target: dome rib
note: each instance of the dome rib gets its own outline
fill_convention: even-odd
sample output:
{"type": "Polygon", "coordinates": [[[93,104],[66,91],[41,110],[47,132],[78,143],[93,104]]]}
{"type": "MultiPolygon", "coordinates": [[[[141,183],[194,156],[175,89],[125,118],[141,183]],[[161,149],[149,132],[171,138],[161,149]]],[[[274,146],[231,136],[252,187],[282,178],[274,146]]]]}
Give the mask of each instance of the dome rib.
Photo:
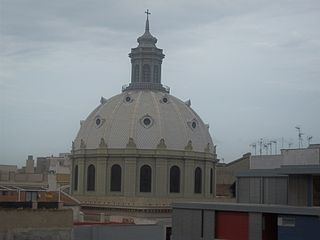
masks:
{"type": "Polygon", "coordinates": [[[186,125],[187,123],[183,117],[182,119],[182,115],[178,107],[174,101],[172,101],[172,104],[178,116],[180,121],[184,123],[183,126],[181,123],[180,125],[180,129],[181,127],[182,131],[184,134],[187,141],[186,143],[185,141],[183,148],[186,144],[187,146],[188,141],[191,140],[189,135],[186,130],[186,125]]]}
{"type": "MultiPolygon", "coordinates": [[[[107,127],[107,124],[106,124],[106,130],[104,134],[104,136],[107,136],[108,130],[110,130],[109,133],[111,132],[111,131],[113,124],[114,120],[115,122],[115,118],[114,116],[119,109],[120,107],[123,103],[123,102],[121,99],[116,105],[113,110],[111,114],[109,115],[111,116],[110,119],[110,123],[109,123],[107,127]],[[107,128],[108,126],[110,127],[108,128],[107,128]]],[[[109,135],[107,139],[106,138],[107,144],[110,142],[110,138],[113,136],[110,134],[109,135]]]]}
{"type": "Polygon", "coordinates": [[[159,105],[159,99],[157,99],[154,92],[151,92],[152,98],[153,96],[153,101],[157,115],[158,115],[159,123],[158,122],[159,126],[159,134],[160,138],[159,141],[163,138],[162,125],[163,124],[161,118],[160,110],[159,105]]]}
{"type": "Polygon", "coordinates": [[[130,126],[131,126],[130,128],[129,137],[133,138],[136,142],[136,132],[138,121],[136,121],[137,117],[137,112],[140,105],[140,101],[142,93],[143,92],[139,92],[137,99],[136,98],[134,108],[133,110],[131,122],[130,126]]]}

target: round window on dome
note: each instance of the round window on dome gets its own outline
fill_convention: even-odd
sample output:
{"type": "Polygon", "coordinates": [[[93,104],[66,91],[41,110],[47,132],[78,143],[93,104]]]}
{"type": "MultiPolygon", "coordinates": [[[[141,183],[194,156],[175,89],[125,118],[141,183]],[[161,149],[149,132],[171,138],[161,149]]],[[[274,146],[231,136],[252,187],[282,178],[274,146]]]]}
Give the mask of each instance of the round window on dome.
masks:
{"type": "Polygon", "coordinates": [[[149,126],[151,123],[151,119],[149,118],[144,118],[143,123],[147,126],[149,126]]]}
{"type": "Polygon", "coordinates": [[[151,116],[147,115],[143,116],[140,120],[140,124],[145,128],[150,128],[153,124],[153,120],[151,116]]]}
{"type": "Polygon", "coordinates": [[[165,95],[167,94],[163,95],[159,101],[160,103],[165,104],[169,103],[169,99],[167,95],[165,95]]]}
{"type": "Polygon", "coordinates": [[[130,95],[131,94],[126,94],[124,97],[123,101],[126,103],[130,103],[134,100],[133,99],[130,95]]]}
{"type": "Polygon", "coordinates": [[[97,126],[101,124],[101,119],[99,118],[96,119],[96,124],[97,126]]]}
{"type": "Polygon", "coordinates": [[[193,121],[192,124],[192,128],[195,129],[197,125],[195,121],[193,121]]]}

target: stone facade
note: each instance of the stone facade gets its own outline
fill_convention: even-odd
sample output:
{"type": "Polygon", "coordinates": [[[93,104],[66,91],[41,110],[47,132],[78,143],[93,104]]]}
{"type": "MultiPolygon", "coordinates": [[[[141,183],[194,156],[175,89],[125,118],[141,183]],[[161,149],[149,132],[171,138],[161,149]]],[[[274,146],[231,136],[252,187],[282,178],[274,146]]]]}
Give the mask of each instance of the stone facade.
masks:
{"type": "Polygon", "coordinates": [[[214,181],[215,177],[215,162],[212,160],[213,156],[209,153],[198,153],[190,151],[158,150],[151,150],[129,149],[107,149],[87,150],[79,150],[74,152],[72,156],[73,160],[73,173],[78,165],[78,185],[75,191],[75,178],[72,179],[72,193],[81,199],[89,201],[93,199],[103,201],[117,197],[117,205],[121,202],[128,205],[133,204],[140,205],[169,205],[171,201],[178,198],[205,199],[214,199],[215,187],[214,181]],[[139,192],[140,182],[140,170],[143,165],[147,165],[151,167],[151,192],[139,192]],[[113,192],[110,189],[111,175],[111,168],[115,164],[120,165],[122,171],[121,178],[121,191],[113,192]],[[170,169],[174,166],[180,167],[180,188],[179,192],[170,192],[170,169]],[[94,191],[87,191],[87,174],[89,165],[94,165],[97,170],[95,180],[96,187],[94,191]],[[195,170],[198,166],[202,171],[201,182],[201,189],[200,193],[194,193],[195,183],[195,170]],[[148,204],[143,201],[139,203],[140,198],[149,198],[148,204]],[[130,204],[124,201],[130,199],[130,204]],[[164,201],[159,201],[162,197],[164,201]]]}

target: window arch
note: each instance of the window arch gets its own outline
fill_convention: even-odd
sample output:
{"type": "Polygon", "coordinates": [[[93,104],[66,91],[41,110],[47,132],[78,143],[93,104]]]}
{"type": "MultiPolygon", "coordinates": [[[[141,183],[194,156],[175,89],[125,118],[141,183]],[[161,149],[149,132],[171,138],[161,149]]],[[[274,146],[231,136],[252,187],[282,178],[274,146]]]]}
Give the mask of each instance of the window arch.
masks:
{"type": "Polygon", "coordinates": [[[133,80],[134,82],[138,82],[139,80],[139,72],[140,68],[139,70],[139,65],[135,65],[134,68],[134,76],[133,80]]]}
{"type": "Polygon", "coordinates": [[[110,189],[111,191],[120,192],[121,190],[121,167],[117,164],[116,164],[111,167],[111,174],[110,189]]]}
{"type": "Polygon", "coordinates": [[[197,193],[201,193],[202,191],[202,171],[200,167],[197,167],[195,170],[194,188],[194,192],[197,193]]]}
{"type": "Polygon", "coordinates": [[[90,164],[87,170],[87,191],[95,191],[95,166],[91,164],[91,166],[90,164]]]}
{"type": "Polygon", "coordinates": [[[78,165],[76,165],[74,169],[74,190],[77,191],[78,189],[78,165]]]}
{"type": "Polygon", "coordinates": [[[152,175],[151,167],[147,165],[143,165],[140,169],[140,192],[151,192],[151,187],[152,177],[151,173],[152,175]]]}
{"type": "Polygon", "coordinates": [[[153,80],[155,83],[159,83],[160,82],[159,79],[159,67],[156,65],[155,64],[153,71],[153,80]]]}
{"type": "Polygon", "coordinates": [[[170,193],[179,193],[180,191],[180,170],[178,166],[174,166],[170,168],[170,193]]]}
{"type": "Polygon", "coordinates": [[[143,77],[142,81],[145,82],[150,82],[151,74],[150,65],[146,64],[144,64],[143,67],[143,77]]]}

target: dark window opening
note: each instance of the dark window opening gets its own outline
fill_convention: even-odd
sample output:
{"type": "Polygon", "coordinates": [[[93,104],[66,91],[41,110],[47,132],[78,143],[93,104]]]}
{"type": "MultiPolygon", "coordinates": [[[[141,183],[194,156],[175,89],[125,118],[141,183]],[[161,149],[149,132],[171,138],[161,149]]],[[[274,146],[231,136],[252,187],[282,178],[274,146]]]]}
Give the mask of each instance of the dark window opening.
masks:
{"type": "Polygon", "coordinates": [[[77,191],[78,189],[78,165],[76,165],[74,171],[74,190],[77,191]]]}
{"type": "Polygon", "coordinates": [[[213,192],[213,170],[211,167],[210,172],[210,194],[214,193],[213,192]]]}
{"type": "Polygon", "coordinates": [[[140,192],[151,192],[151,184],[152,180],[151,173],[151,167],[147,165],[143,165],[140,169],[140,192]]]}
{"type": "Polygon", "coordinates": [[[111,191],[120,192],[121,190],[121,168],[120,166],[116,164],[117,165],[113,165],[111,169],[111,185],[110,189],[111,191]]]}
{"type": "Polygon", "coordinates": [[[179,193],[180,191],[180,171],[179,167],[175,166],[174,166],[170,168],[170,193],[179,193]]]}
{"type": "Polygon", "coordinates": [[[150,82],[151,74],[150,66],[148,64],[144,64],[146,65],[143,65],[143,77],[142,81],[145,82],[150,82]]]}
{"type": "Polygon", "coordinates": [[[161,82],[159,80],[159,67],[158,66],[154,66],[154,72],[153,73],[154,77],[152,78],[154,78],[154,82],[157,83],[161,82]]]}
{"type": "Polygon", "coordinates": [[[90,164],[87,170],[87,191],[95,191],[95,169],[94,165],[90,164]]]}
{"type": "Polygon", "coordinates": [[[195,175],[194,188],[194,192],[197,193],[201,193],[202,191],[202,171],[200,167],[197,167],[195,171],[195,175]]]}

